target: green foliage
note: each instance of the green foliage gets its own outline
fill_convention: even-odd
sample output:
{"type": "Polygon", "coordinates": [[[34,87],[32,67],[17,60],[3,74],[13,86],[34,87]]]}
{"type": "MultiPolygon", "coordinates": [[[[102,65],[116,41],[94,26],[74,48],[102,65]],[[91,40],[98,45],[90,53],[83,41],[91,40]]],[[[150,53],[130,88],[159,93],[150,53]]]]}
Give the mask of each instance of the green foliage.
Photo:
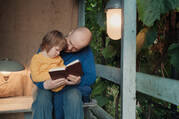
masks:
{"type": "Polygon", "coordinates": [[[107,95],[108,86],[108,84],[109,86],[108,81],[104,81],[99,78],[98,78],[94,86],[93,87],[93,91],[91,97],[97,100],[99,106],[100,105],[102,107],[110,103],[110,101],[114,100],[113,99],[112,95],[108,94],[107,95]]]}
{"type": "MultiPolygon", "coordinates": [[[[179,0],[137,0],[137,8],[138,16],[137,27],[138,35],[142,29],[148,29],[142,32],[137,42],[139,42],[140,50],[138,50],[137,59],[137,71],[144,72],[150,74],[166,77],[171,77],[171,64],[178,70],[179,64],[179,44],[175,43],[178,41],[175,39],[170,39],[169,35],[171,31],[169,27],[170,25],[169,23],[171,19],[169,14],[175,11],[179,11],[179,0]],[[142,38],[146,38],[142,40],[142,38]]],[[[114,41],[109,38],[106,33],[106,20],[105,16],[104,7],[108,0],[87,0],[86,3],[86,14],[85,18],[86,26],[92,31],[93,37],[91,44],[95,58],[96,63],[120,67],[120,60],[121,42],[120,40],[114,41]]],[[[172,118],[171,108],[171,104],[154,98],[146,95],[137,93],[137,119],[144,119],[149,117],[149,116],[153,119],[159,119],[172,118]]],[[[98,102],[98,104],[102,107],[109,113],[113,116],[115,115],[115,100],[118,93],[119,89],[118,85],[113,84],[109,81],[98,79],[93,87],[92,98],[95,98],[98,102]]],[[[118,108],[120,111],[120,104],[118,108]]]]}
{"type": "Polygon", "coordinates": [[[150,27],[155,24],[153,23],[157,20],[160,20],[160,15],[163,14],[164,14],[170,11],[171,10],[173,10],[177,8],[178,0],[137,0],[137,4],[138,8],[139,18],[146,26],[150,27]]]}
{"type": "Polygon", "coordinates": [[[117,53],[117,51],[113,48],[114,47],[110,45],[106,47],[105,47],[102,52],[102,54],[106,60],[108,58],[113,58],[117,53]]]}
{"type": "Polygon", "coordinates": [[[146,35],[146,39],[145,46],[147,47],[153,44],[154,42],[157,38],[157,29],[154,28],[150,28],[147,33],[146,35]]]}
{"type": "Polygon", "coordinates": [[[100,81],[102,80],[98,78],[93,89],[92,97],[98,96],[99,95],[104,94],[104,93],[107,88],[106,84],[104,83],[106,82],[100,81]]]}
{"type": "Polygon", "coordinates": [[[160,4],[159,6],[158,1],[154,0],[144,0],[146,1],[142,0],[137,0],[138,11],[139,15],[139,19],[143,21],[142,22],[146,25],[150,27],[151,26],[152,26],[155,21],[156,20],[160,20],[160,8],[159,10],[160,6],[159,8],[160,4]]]}
{"type": "Polygon", "coordinates": [[[173,66],[179,71],[179,44],[175,43],[174,43],[171,45],[170,46],[168,50],[170,57],[170,61],[173,66]]]}

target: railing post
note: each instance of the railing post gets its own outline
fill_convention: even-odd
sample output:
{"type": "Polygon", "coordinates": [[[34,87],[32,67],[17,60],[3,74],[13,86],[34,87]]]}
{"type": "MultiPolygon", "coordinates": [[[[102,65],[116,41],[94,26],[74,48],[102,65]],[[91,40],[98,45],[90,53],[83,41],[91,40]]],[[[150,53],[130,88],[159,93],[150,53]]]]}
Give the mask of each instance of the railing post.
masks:
{"type": "Polygon", "coordinates": [[[77,2],[79,2],[78,6],[79,4],[78,11],[78,26],[85,26],[85,0],[80,0],[77,2]]]}
{"type": "Polygon", "coordinates": [[[121,75],[121,98],[122,99],[121,106],[121,119],[136,119],[136,0],[124,0],[122,1],[123,9],[123,31],[121,51],[122,55],[121,60],[121,70],[122,68],[121,75]]]}

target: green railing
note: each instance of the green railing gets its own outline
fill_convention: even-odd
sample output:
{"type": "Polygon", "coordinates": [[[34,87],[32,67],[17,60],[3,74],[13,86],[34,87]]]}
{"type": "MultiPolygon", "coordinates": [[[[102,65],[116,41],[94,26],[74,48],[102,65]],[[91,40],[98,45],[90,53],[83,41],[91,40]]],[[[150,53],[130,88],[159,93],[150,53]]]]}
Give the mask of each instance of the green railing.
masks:
{"type": "MultiPolygon", "coordinates": [[[[177,80],[166,78],[155,76],[143,73],[137,72],[136,75],[136,89],[137,91],[150,96],[169,102],[176,105],[179,105],[179,81],[177,80]]],[[[118,68],[108,66],[97,64],[96,65],[96,70],[97,76],[113,82],[119,85],[120,85],[121,76],[120,75],[120,69],[118,68]]],[[[100,107],[99,106],[95,106],[97,107],[89,108],[90,113],[89,111],[87,114],[89,119],[95,119],[96,117],[100,119],[112,119],[112,117],[100,107]],[[93,114],[90,114],[91,113],[93,114]]]]}

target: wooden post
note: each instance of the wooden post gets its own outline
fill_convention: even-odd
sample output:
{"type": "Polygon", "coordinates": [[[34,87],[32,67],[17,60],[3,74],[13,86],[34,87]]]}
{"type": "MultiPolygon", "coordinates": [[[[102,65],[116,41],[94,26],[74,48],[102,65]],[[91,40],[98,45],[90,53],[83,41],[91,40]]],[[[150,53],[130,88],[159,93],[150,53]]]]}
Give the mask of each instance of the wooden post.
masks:
{"type": "Polygon", "coordinates": [[[85,26],[85,0],[79,0],[78,3],[79,1],[78,14],[78,26],[85,26]]]}
{"type": "Polygon", "coordinates": [[[122,56],[121,63],[121,67],[122,71],[121,72],[122,76],[121,85],[121,108],[121,119],[136,119],[136,0],[123,0],[123,4],[122,2],[123,8],[123,34],[121,44],[122,44],[121,51],[122,56]]]}

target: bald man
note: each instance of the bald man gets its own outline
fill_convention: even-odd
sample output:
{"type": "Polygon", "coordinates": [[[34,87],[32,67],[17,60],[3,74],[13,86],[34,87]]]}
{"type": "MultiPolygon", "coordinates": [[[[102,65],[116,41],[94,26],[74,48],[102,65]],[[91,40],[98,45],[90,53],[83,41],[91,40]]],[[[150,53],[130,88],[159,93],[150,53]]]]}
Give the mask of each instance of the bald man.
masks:
{"type": "Polygon", "coordinates": [[[64,61],[65,66],[66,65],[75,60],[78,59],[80,60],[84,74],[82,77],[78,77],[73,75],[69,75],[67,78],[66,84],[67,86],[61,91],[57,93],[52,94],[51,92],[46,90],[57,88],[60,83],[60,79],[59,82],[52,80],[48,80],[44,82],[38,83],[35,84],[38,86],[38,92],[36,97],[37,97],[32,106],[33,113],[33,118],[36,119],[52,119],[52,109],[54,105],[54,113],[55,119],[82,119],[84,118],[84,114],[82,106],[83,102],[83,101],[88,102],[89,100],[89,96],[91,92],[91,90],[90,86],[95,82],[96,78],[95,64],[93,55],[90,47],[89,44],[92,38],[92,34],[90,30],[88,28],[84,27],[79,27],[71,32],[66,38],[67,42],[67,47],[66,49],[61,55],[64,61]],[[54,102],[53,104],[52,106],[52,102],[54,102]],[[54,101],[51,100],[54,99],[54,101]]]}
{"type": "Polygon", "coordinates": [[[67,39],[67,43],[68,45],[66,51],[67,52],[76,52],[85,47],[88,45],[89,45],[89,44],[92,39],[92,34],[90,30],[88,28],[84,27],[80,27],[74,30],[68,35],[66,39],[67,39]]]}
{"type": "MultiPolygon", "coordinates": [[[[67,85],[76,85],[77,89],[80,91],[77,97],[79,97],[79,95],[82,95],[82,98],[83,102],[89,102],[89,96],[91,92],[91,90],[90,86],[94,83],[96,79],[96,75],[94,59],[92,52],[89,46],[88,46],[92,38],[92,36],[91,32],[88,28],[84,27],[80,27],[72,31],[66,39],[67,39],[67,48],[65,52],[61,55],[64,61],[65,65],[77,59],[79,59],[82,65],[82,67],[84,74],[82,77],[70,76],[66,78],[68,78],[67,83],[67,85]]],[[[63,103],[59,101],[60,99],[58,98],[62,98],[63,90],[62,92],[56,93],[54,95],[54,103],[55,115],[56,119],[63,119],[62,114],[59,115],[60,110],[62,110],[61,105],[59,104],[63,103]]],[[[75,96],[73,94],[70,98],[70,99],[75,96]]],[[[65,116],[67,115],[64,112],[65,116]]]]}

